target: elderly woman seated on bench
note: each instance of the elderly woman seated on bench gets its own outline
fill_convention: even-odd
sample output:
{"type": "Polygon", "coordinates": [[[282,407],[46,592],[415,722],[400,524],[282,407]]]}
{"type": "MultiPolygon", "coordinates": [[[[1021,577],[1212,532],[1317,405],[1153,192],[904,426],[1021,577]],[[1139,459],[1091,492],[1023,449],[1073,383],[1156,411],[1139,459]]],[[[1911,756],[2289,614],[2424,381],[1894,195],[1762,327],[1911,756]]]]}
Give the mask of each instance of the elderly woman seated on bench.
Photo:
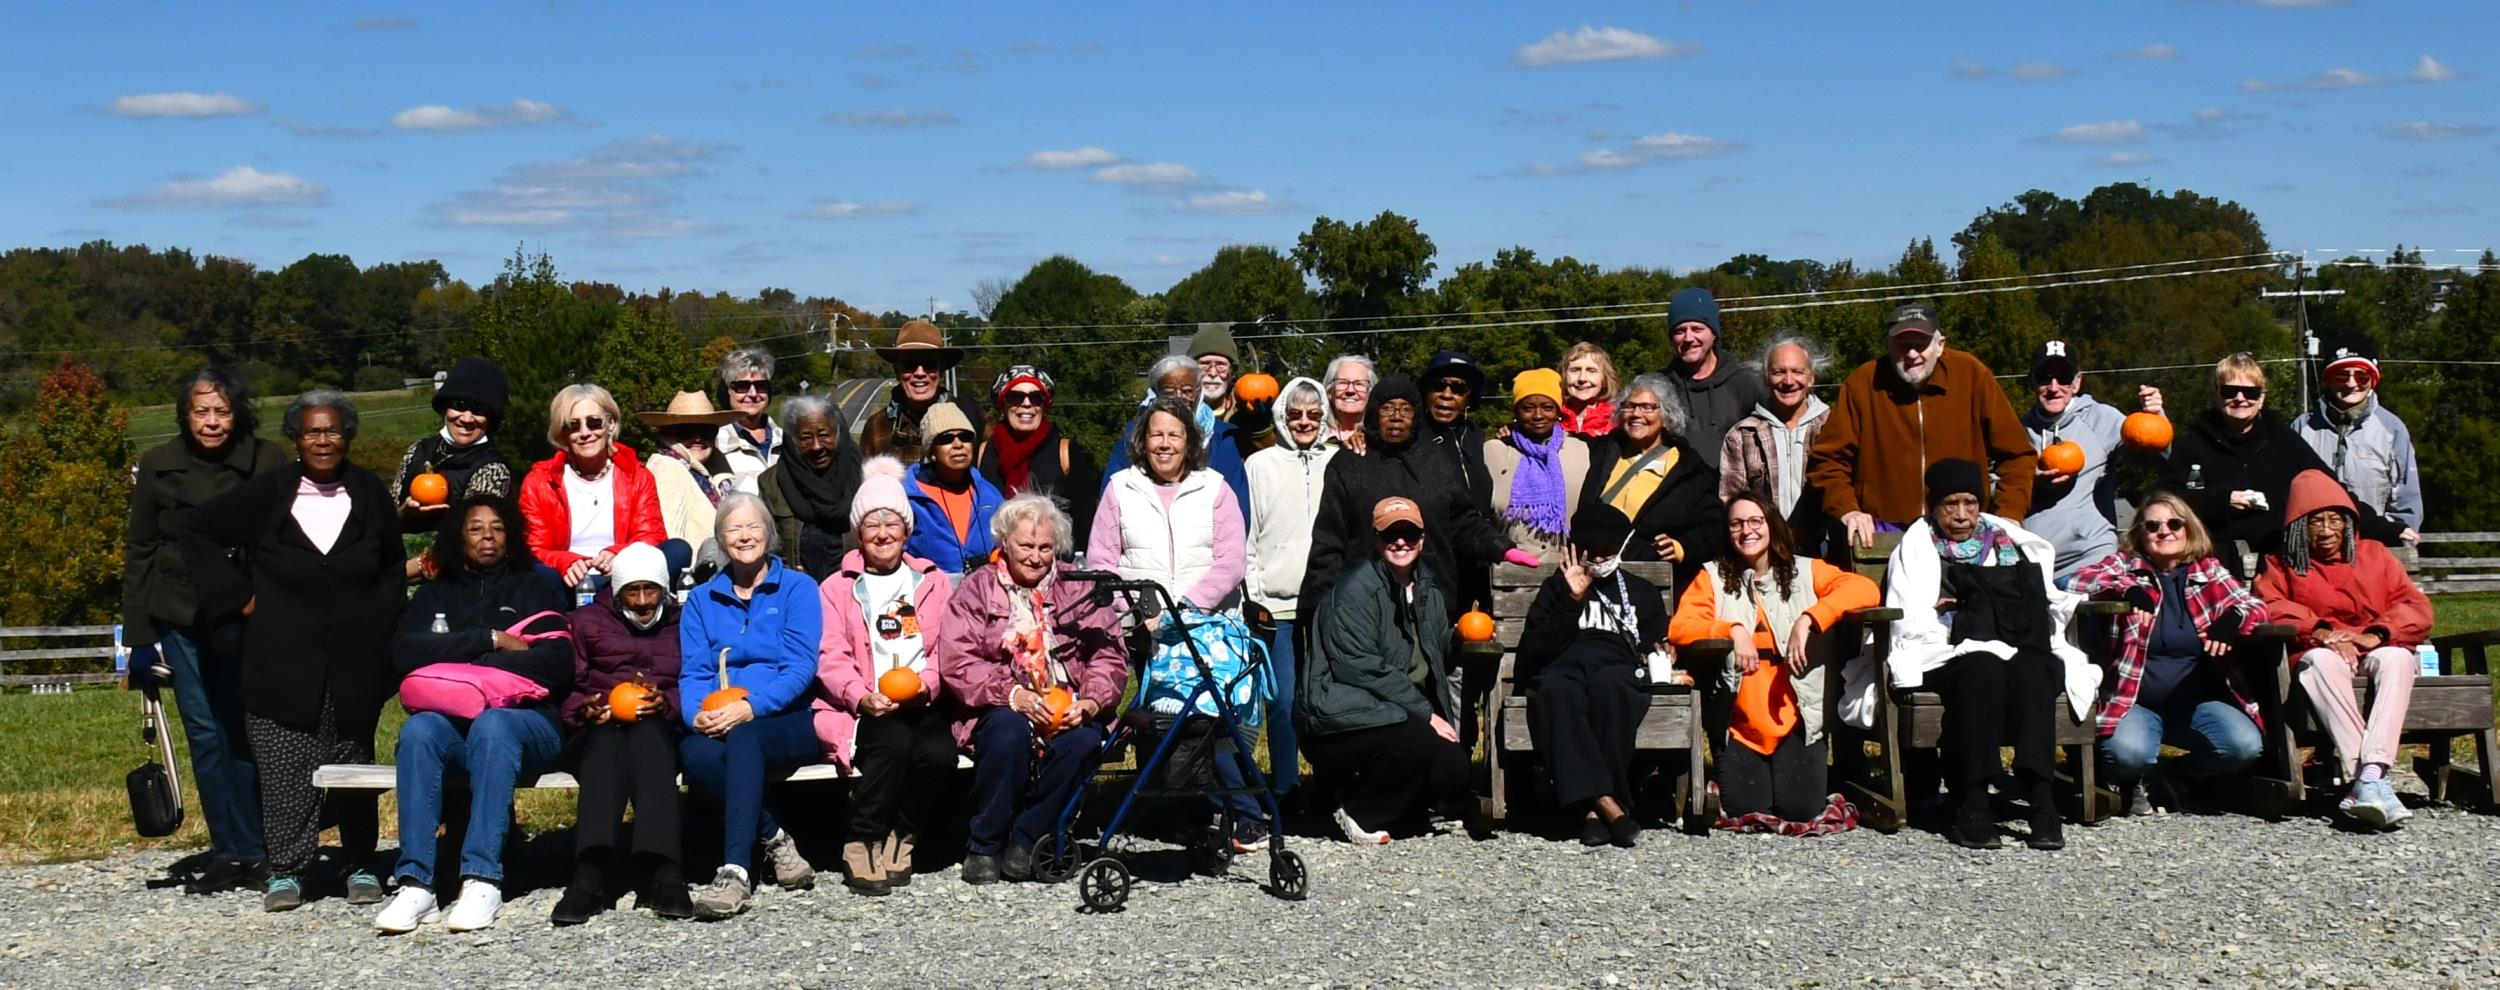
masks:
{"type": "Polygon", "coordinates": [[[563,709],[570,732],[566,754],[580,788],[574,834],[575,870],[572,881],[550,914],[558,926],[583,923],[611,902],[608,879],[626,866],[619,843],[629,803],[632,809],[632,872],[642,893],[637,903],[666,918],[691,918],[693,911],[680,863],[682,807],[678,789],[681,697],[680,606],[667,591],[673,582],[662,550],[641,542],[624,547],[612,561],[610,585],[600,589],[591,604],[570,613],[575,662],[575,686],[563,709]]]}
{"type": "MultiPolygon", "coordinates": [[[[1964,847],[1993,849],[2001,846],[1989,791],[1989,782],[2003,771],[1998,749],[2011,737],[2016,775],[2030,806],[2030,847],[2062,849],[2063,835],[2053,787],[2058,742],[2053,702],[2062,688],[2077,719],[2095,695],[2101,672],[2063,633],[2079,599],[2052,587],[2055,550],[2046,540],[1981,509],[1987,484],[1985,470],[1971,460],[1947,459],[1930,466],[1924,477],[1928,514],[1905,530],[1888,563],[1887,604],[1903,612],[1892,628],[1889,689],[1927,688],[1938,692],[1944,705],[1944,776],[1958,803],[1950,838],[1964,847]]],[[[1862,675],[1848,680],[1844,708],[1872,710],[1872,692],[1881,688],[1862,675]]]]}
{"type": "Polygon", "coordinates": [[[557,706],[570,689],[574,670],[563,611],[564,592],[539,572],[521,545],[524,524],[516,504],[497,496],[483,494],[467,496],[443,520],[436,546],[458,550],[441,555],[441,579],[420,586],[406,605],[391,649],[402,674],[420,674],[433,667],[443,677],[491,679],[495,672],[518,675],[541,688],[536,699],[505,707],[449,712],[432,710],[412,682],[403,683],[403,700],[412,710],[400,732],[395,756],[401,851],[395,870],[399,891],[374,920],[378,930],[402,934],[439,917],[450,931],[467,931],[491,927],[501,909],[502,851],[517,783],[554,769],[560,751],[557,706]],[[460,894],[446,917],[439,914],[436,832],[443,816],[445,776],[464,774],[470,795],[468,821],[459,859],[460,894]]]}
{"type": "Polygon", "coordinates": [[[2210,778],[2238,773],[2264,752],[2257,705],[2232,646],[2266,620],[2267,608],[2213,556],[2210,539],[2188,504],[2176,493],[2159,489],[2147,499],[2121,541],[2121,550],[2076,572],[2070,590],[2091,598],[2131,602],[2135,609],[2109,628],[2111,677],[2106,679],[2098,721],[2102,758],[2121,793],[2126,814],[2148,813],[2152,804],[2142,780],[2167,744],[2187,752],[2179,768],[2191,777],[2210,778]]]}
{"type": "Polygon", "coordinates": [[[2344,778],[2355,782],[2338,810],[2376,828],[2394,827],[2412,814],[2394,794],[2386,775],[2396,755],[2419,668],[2414,649],[2427,640],[2435,619],[2431,603],[2383,543],[2358,536],[2355,503],[2340,483],[2314,469],[2294,477],[2286,504],[2287,532],[2282,553],[2268,557],[2257,587],[2272,615],[2297,631],[2297,677],[2311,704],[2332,735],[2344,778]],[[2372,677],[2372,703],[2365,716],[2354,682],[2365,671],[2372,677]]]}
{"type": "Polygon", "coordinates": [[[1530,733],[1545,761],[1564,810],[1582,812],[1582,844],[1633,847],[1640,828],[1625,806],[1630,790],[1629,766],[1641,720],[1650,704],[1641,679],[1647,654],[1666,639],[1667,619],[1661,591],[1642,578],[1619,571],[1620,555],[1632,532],[1631,520],[1611,504],[1584,504],[1571,520],[1570,540],[1556,572],[1545,579],[1528,611],[1518,650],[1517,680],[1532,687],[1527,704],[1530,733]]]}
{"type": "Polygon", "coordinates": [[[1792,533],[1768,493],[1749,489],[1733,495],[1727,507],[1727,549],[1719,559],[1708,563],[1683,592],[1669,635],[1678,648],[1715,638],[1733,641],[1730,663],[1721,673],[1721,689],[1734,696],[1726,746],[1719,748],[1718,769],[1724,827],[1813,835],[1846,830],[1854,819],[1830,792],[1824,725],[1826,674],[1807,675],[1823,657],[1808,647],[1852,610],[1876,606],[1880,594],[1872,580],[1816,559],[1799,557],[1792,533]]]}

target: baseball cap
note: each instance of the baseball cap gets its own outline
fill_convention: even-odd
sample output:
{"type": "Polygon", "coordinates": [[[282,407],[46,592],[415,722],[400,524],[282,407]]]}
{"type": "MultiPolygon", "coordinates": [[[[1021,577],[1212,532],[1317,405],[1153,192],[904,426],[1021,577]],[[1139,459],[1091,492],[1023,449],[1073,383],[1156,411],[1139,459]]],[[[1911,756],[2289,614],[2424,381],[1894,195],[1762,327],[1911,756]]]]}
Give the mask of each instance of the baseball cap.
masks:
{"type": "Polygon", "coordinates": [[[1418,506],[1412,500],[1397,496],[1381,499],[1376,505],[1372,514],[1372,526],[1375,532],[1384,531],[1400,523],[1410,524],[1419,528],[1423,528],[1423,520],[1418,506]]]}
{"type": "Polygon", "coordinates": [[[2052,375],[2059,380],[2071,379],[2082,371],[2079,361],[2074,356],[2071,346],[2066,341],[2052,339],[2044,342],[2034,351],[2031,363],[2031,374],[2035,380],[2040,379],[2044,373],[2063,366],[2052,375]]]}
{"type": "Polygon", "coordinates": [[[1913,302],[1894,308],[1887,319],[1887,337],[1909,330],[1918,330],[1932,335],[1938,332],[1938,324],[1934,307],[1926,302],[1913,302]]]}

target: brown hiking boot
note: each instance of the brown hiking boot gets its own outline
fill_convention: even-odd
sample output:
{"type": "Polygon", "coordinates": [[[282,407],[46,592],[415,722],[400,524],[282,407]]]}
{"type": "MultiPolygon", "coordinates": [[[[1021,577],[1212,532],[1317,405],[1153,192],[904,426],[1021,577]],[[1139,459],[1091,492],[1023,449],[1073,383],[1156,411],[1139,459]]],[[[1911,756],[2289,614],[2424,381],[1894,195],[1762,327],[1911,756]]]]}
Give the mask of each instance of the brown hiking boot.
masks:
{"type": "Polygon", "coordinates": [[[882,896],[889,893],[887,878],[877,849],[864,842],[852,841],[843,846],[843,859],[846,876],[845,884],[856,893],[867,896],[882,896]]]}
{"type": "Polygon", "coordinates": [[[914,841],[903,833],[895,832],[886,837],[877,849],[879,862],[883,870],[887,884],[892,887],[908,886],[912,878],[914,841]]]}

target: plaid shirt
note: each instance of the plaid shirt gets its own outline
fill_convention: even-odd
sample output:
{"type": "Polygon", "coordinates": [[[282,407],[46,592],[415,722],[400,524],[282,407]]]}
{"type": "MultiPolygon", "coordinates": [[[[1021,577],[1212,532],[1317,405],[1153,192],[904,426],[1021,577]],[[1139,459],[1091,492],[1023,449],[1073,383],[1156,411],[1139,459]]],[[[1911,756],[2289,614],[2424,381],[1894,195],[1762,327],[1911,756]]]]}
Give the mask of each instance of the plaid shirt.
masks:
{"type": "MultiPolygon", "coordinates": [[[[2115,677],[2104,679],[2105,692],[2098,719],[2098,735],[2108,737],[2136,701],[2163,592],[2150,562],[2123,551],[2083,567],[2072,580],[2070,591],[2096,600],[2124,600],[2129,591],[2141,588],[2152,597],[2156,611],[2135,610],[2112,624],[2103,655],[2115,677]]],[[[2238,633],[2244,636],[2266,621],[2266,606],[2210,555],[2188,564],[2182,578],[2190,620],[2200,630],[2209,630],[2233,610],[2238,610],[2238,633]]],[[[2262,726],[2258,706],[2235,657],[2225,657],[2225,682],[2234,700],[2252,721],[2262,726]]]]}

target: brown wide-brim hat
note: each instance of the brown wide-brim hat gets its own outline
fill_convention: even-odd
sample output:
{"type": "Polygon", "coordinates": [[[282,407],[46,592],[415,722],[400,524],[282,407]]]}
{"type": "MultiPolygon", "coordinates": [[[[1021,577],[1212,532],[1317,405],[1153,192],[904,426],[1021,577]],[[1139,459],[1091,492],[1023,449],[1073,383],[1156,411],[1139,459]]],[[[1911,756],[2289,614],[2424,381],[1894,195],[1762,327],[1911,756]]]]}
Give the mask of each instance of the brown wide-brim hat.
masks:
{"type": "Polygon", "coordinates": [[[934,357],[944,367],[951,367],[961,362],[965,355],[964,349],[945,345],[943,330],[927,320],[911,320],[899,328],[894,345],[874,348],[876,354],[890,364],[907,357],[934,357]]]}
{"type": "Polygon", "coordinates": [[[716,409],[707,395],[701,392],[680,391],[674,395],[663,412],[637,412],[637,419],[656,430],[685,425],[719,426],[735,421],[741,415],[735,411],[722,411],[716,409]]]}

